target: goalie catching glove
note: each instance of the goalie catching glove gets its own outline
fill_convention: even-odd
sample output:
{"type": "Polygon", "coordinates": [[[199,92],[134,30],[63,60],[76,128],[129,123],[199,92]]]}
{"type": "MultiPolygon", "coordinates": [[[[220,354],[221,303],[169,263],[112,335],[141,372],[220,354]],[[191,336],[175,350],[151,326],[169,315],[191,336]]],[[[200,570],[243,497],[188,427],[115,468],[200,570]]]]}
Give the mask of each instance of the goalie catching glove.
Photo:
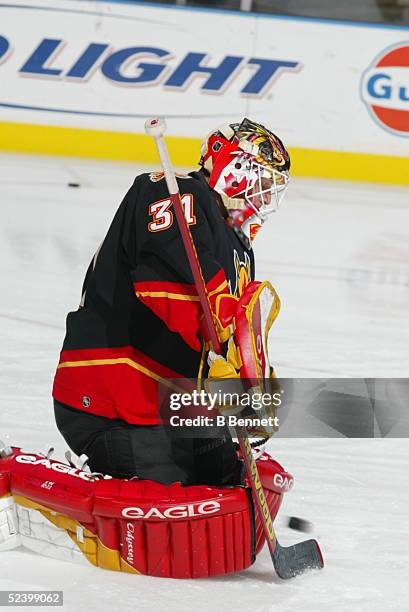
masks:
{"type": "MultiPolygon", "coordinates": [[[[210,367],[206,387],[208,392],[224,394],[231,398],[232,393],[240,395],[244,393],[255,400],[257,395],[257,413],[250,409],[251,414],[256,419],[255,423],[262,418],[275,416],[275,407],[272,402],[260,405],[259,397],[266,393],[271,398],[278,390],[275,375],[270,365],[268,354],[268,338],[269,332],[280,310],[280,300],[274,288],[268,281],[260,282],[253,281],[249,283],[240,299],[236,302],[234,316],[229,319],[225,312],[229,311],[223,304],[223,296],[220,296],[219,305],[223,307],[217,312],[217,321],[233,326],[234,331],[229,340],[226,358],[209,351],[208,362],[210,367]]],[[[249,406],[239,403],[223,402],[218,405],[219,410],[223,415],[239,414],[249,406]]],[[[269,437],[273,434],[271,427],[257,426],[251,429],[251,435],[269,437]]],[[[231,308],[233,302],[224,301],[231,308]]],[[[254,400],[252,407],[256,405],[254,400]]]]}

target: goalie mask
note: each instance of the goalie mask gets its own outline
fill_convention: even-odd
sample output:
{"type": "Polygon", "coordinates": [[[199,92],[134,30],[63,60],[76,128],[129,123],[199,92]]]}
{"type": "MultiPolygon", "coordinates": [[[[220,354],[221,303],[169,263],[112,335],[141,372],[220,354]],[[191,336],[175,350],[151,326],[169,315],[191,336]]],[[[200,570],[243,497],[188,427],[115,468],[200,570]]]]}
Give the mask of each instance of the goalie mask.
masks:
{"type": "Polygon", "coordinates": [[[277,210],[286,191],[289,179],[290,160],[288,152],[279,138],[263,126],[248,119],[244,119],[241,123],[227,124],[210,133],[202,145],[200,164],[209,174],[209,186],[220,195],[228,213],[228,222],[235,230],[247,247],[249,247],[258,231],[271,213],[277,210]]]}

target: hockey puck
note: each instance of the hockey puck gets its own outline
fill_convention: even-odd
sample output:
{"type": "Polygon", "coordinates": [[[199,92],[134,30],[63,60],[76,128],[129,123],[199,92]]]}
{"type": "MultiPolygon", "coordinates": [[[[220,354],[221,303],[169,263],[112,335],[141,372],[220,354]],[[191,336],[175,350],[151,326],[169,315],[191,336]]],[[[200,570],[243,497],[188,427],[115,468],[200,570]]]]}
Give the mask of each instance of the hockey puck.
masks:
{"type": "Polygon", "coordinates": [[[81,187],[80,186],[80,184],[76,182],[69,182],[68,185],[68,187],[77,188],[81,187]]]}
{"type": "Polygon", "coordinates": [[[312,523],[304,519],[297,517],[289,517],[287,525],[292,529],[302,532],[306,533],[310,533],[314,530],[312,529],[314,528],[312,523]]]}

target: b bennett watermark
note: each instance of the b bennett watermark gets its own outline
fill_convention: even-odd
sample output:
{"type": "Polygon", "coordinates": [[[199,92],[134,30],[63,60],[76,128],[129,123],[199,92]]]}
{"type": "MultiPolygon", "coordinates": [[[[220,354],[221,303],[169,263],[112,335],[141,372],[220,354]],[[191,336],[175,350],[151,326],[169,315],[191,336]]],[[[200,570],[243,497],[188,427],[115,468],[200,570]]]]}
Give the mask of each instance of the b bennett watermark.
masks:
{"type": "Polygon", "coordinates": [[[165,381],[159,384],[158,403],[159,416],[162,424],[180,432],[176,434],[185,437],[218,437],[225,434],[225,428],[244,427],[249,438],[263,435],[285,437],[358,437],[365,438],[388,437],[409,437],[409,379],[339,378],[295,378],[260,380],[226,379],[206,381],[179,378],[165,381]]]}

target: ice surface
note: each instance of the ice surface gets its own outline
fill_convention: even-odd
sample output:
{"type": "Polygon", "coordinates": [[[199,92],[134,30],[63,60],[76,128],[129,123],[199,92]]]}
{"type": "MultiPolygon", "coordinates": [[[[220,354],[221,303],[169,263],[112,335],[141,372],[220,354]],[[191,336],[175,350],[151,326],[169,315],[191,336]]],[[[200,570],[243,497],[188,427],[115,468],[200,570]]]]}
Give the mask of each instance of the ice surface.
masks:
{"type": "MultiPolygon", "coordinates": [[[[0,589],[64,589],[66,611],[151,611],[164,610],[188,612],[255,610],[259,612],[304,610],[313,611],[405,611],[409,609],[409,441],[397,439],[357,440],[357,439],[306,440],[274,439],[268,449],[295,477],[295,489],[286,495],[276,526],[284,546],[305,537],[285,527],[286,516],[297,515],[313,522],[326,559],[325,571],[311,573],[286,583],[276,580],[265,549],[253,567],[244,573],[215,579],[183,582],[117,573],[41,558],[27,552],[15,551],[0,555],[0,589]]],[[[257,278],[272,280],[284,303],[271,337],[271,357],[280,376],[336,376],[408,377],[409,367],[409,190],[402,188],[294,179],[282,208],[271,220],[256,240],[257,278]]],[[[41,450],[53,444],[61,458],[65,447],[54,425],[50,396],[52,380],[63,336],[66,313],[78,305],[83,277],[93,252],[98,248],[119,202],[140,167],[124,164],[14,155],[0,155],[1,300],[0,305],[0,437],[29,450],[41,450]],[[81,184],[79,188],[68,187],[69,181],[81,184]]]]}

